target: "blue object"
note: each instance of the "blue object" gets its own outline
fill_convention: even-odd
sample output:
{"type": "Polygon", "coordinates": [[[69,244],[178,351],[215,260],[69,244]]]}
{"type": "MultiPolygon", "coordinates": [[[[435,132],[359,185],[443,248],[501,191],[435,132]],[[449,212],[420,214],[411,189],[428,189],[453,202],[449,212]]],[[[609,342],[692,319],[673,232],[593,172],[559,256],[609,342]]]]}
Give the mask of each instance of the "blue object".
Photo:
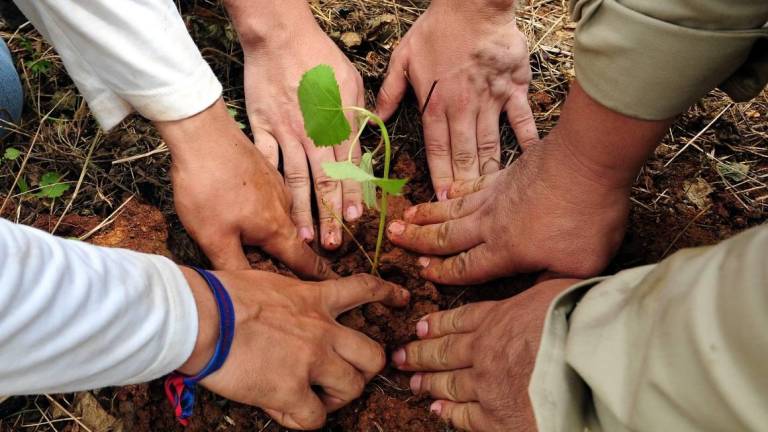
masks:
{"type": "Polygon", "coordinates": [[[20,120],[23,104],[23,93],[19,76],[16,70],[9,50],[4,41],[0,38],[0,138],[3,138],[9,131],[2,126],[8,124],[5,122],[16,123],[20,120]]]}
{"type": "Polygon", "coordinates": [[[235,312],[230,296],[218,278],[213,274],[203,269],[193,268],[208,284],[215,298],[218,307],[220,320],[220,335],[212,358],[201,372],[193,376],[188,376],[177,372],[168,376],[165,382],[165,390],[168,398],[175,411],[176,418],[183,426],[187,426],[194,409],[196,385],[205,378],[220,369],[228,357],[234,337],[235,325],[235,312]]]}

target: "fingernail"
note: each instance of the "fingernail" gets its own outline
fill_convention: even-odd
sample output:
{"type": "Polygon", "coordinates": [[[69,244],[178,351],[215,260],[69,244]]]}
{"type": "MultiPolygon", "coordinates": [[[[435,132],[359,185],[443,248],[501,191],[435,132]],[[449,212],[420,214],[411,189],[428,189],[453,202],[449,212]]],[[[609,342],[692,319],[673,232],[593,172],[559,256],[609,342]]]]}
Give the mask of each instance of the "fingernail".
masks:
{"type": "Polygon", "coordinates": [[[430,412],[439,416],[441,414],[442,410],[442,402],[440,401],[436,401],[431,404],[430,408],[430,412]]]}
{"type": "Polygon", "coordinates": [[[416,332],[418,337],[422,338],[427,336],[429,331],[429,325],[428,321],[424,320],[422,320],[417,323],[416,328],[416,332]]]}
{"type": "Polygon", "coordinates": [[[401,289],[401,295],[403,299],[407,301],[410,299],[411,295],[410,291],[409,291],[405,289],[401,289]]]}
{"type": "Polygon", "coordinates": [[[300,238],[304,241],[309,241],[313,240],[314,236],[314,233],[312,228],[307,227],[304,227],[300,228],[299,233],[300,238]]]}
{"type": "Polygon", "coordinates": [[[406,210],[405,211],[403,215],[406,220],[410,220],[415,216],[416,212],[416,207],[414,206],[412,207],[411,207],[406,210]]]}
{"type": "Polygon", "coordinates": [[[427,268],[429,265],[431,260],[427,257],[420,257],[418,260],[418,264],[423,268],[427,268]]]}
{"type": "Polygon", "coordinates": [[[402,235],[405,230],[405,224],[399,221],[395,221],[390,224],[388,230],[390,234],[397,235],[402,235]]]}
{"type": "Polygon", "coordinates": [[[412,376],[410,380],[410,388],[413,394],[419,394],[421,389],[421,386],[423,375],[417,373],[412,376]]]}
{"type": "Polygon", "coordinates": [[[446,189],[443,190],[438,192],[437,195],[438,201],[444,201],[448,199],[448,190],[446,189]]]}
{"type": "Polygon", "coordinates": [[[406,354],[405,349],[401,348],[396,351],[395,352],[392,357],[393,363],[398,367],[402,366],[405,363],[406,359],[406,354]]]}
{"type": "Polygon", "coordinates": [[[353,221],[357,219],[361,216],[361,212],[358,206],[356,205],[352,205],[348,207],[347,206],[346,216],[346,220],[349,221],[353,221]]]}

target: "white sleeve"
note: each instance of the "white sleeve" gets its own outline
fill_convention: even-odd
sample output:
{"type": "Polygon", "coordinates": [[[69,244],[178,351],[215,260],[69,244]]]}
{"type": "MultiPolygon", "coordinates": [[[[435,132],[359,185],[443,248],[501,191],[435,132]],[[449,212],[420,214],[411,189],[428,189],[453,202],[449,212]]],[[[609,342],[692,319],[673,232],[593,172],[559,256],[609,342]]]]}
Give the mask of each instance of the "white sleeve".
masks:
{"type": "Polygon", "coordinates": [[[0,391],[2,395],[67,392],[142,382],[157,378],[179,367],[191,355],[197,336],[197,311],[192,294],[179,268],[166,258],[119,249],[100,248],[77,241],[56,238],[44,232],[0,219],[0,391]]]}
{"type": "Polygon", "coordinates": [[[126,1],[104,0],[13,0],[38,30],[57,50],[68,72],[87,101],[92,112],[104,129],[111,129],[134,110],[151,120],[160,121],[178,120],[197,114],[213,104],[221,95],[222,87],[191,38],[172,0],[138,0],[126,1]]]}

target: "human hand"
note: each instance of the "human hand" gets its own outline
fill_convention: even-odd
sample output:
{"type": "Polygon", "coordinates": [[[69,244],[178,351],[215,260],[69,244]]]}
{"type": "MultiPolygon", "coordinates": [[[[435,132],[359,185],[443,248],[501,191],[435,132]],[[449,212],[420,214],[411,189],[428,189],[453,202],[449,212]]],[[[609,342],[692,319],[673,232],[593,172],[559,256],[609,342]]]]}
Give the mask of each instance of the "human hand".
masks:
{"type": "MultiPolygon", "coordinates": [[[[327,176],[322,167],[322,163],[347,160],[349,154],[350,142],[331,148],[317,148],[306,134],[297,96],[297,88],[303,74],[317,64],[328,64],[333,68],[340,86],[343,103],[348,106],[365,106],[364,88],[361,76],[352,64],[316,23],[305,0],[291,0],[280,2],[258,0],[242,4],[229,0],[228,4],[243,45],[245,61],[245,93],[248,115],[256,145],[276,168],[279,160],[278,149],[282,150],[284,177],[294,203],[291,215],[302,238],[308,241],[315,237],[312,217],[311,186],[314,185],[320,219],[319,223],[321,244],[324,248],[334,250],[342,244],[341,224],[337,218],[354,221],[362,215],[362,192],[359,183],[352,181],[339,182],[327,176]],[[314,182],[310,181],[308,158],[314,182]]],[[[353,161],[359,163],[361,146],[357,142],[352,150],[353,161]]],[[[348,117],[353,128],[351,136],[355,137],[358,125],[354,114],[350,113],[348,117]]]]}
{"type": "Polygon", "coordinates": [[[628,215],[630,190],[638,171],[672,121],[652,122],[633,119],[611,111],[595,102],[574,83],[556,128],[541,142],[531,146],[509,168],[475,180],[455,183],[449,191],[450,201],[418,205],[405,211],[403,221],[393,221],[388,228],[388,237],[396,245],[427,255],[420,260],[424,268],[421,276],[436,282],[448,284],[471,284],[519,273],[544,272],[544,277],[563,276],[584,278],[595,275],[605,267],[621,243],[628,215]]]}
{"type": "MultiPolygon", "coordinates": [[[[221,369],[200,382],[206,388],[231,400],[260,407],[279,423],[289,428],[305,430],[321,428],[328,413],[338,409],[360,396],[366,383],[385,367],[386,359],[382,347],[364,335],[336,323],[336,316],[366,303],[378,302],[397,307],[406,305],[410,297],[407,290],[365,274],[327,282],[309,283],[271,273],[256,271],[216,272],[229,293],[234,305],[236,318],[235,337],[229,356],[221,369]],[[312,389],[312,385],[322,389],[318,392],[312,389]]],[[[219,333],[219,320],[216,304],[205,282],[192,270],[183,268],[198,306],[199,333],[194,351],[179,371],[188,375],[198,373],[212,357],[219,333]]]]}
{"type": "Polygon", "coordinates": [[[240,130],[227,112],[224,102],[220,99],[214,105],[198,115],[179,121],[154,123],[170,148],[173,160],[171,171],[174,188],[174,203],[180,219],[189,233],[198,243],[217,269],[237,270],[251,268],[243,251],[242,244],[260,246],[263,250],[283,262],[298,274],[311,279],[324,279],[336,277],[328,265],[299,237],[290,217],[291,200],[278,173],[240,130]]]}
{"type": "Polygon", "coordinates": [[[536,430],[536,424],[527,390],[533,370],[549,305],[556,296],[578,281],[574,280],[552,280],[538,285],[523,293],[504,301],[471,304],[456,309],[430,314],[421,319],[417,325],[417,333],[420,339],[393,353],[394,365],[401,370],[418,372],[411,378],[410,387],[414,394],[427,394],[436,399],[429,409],[459,429],[474,431],[492,432],[531,431],[536,430]]]}
{"type": "Polygon", "coordinates": [[[434,0],[428,9],[416,22],[393,53],[388,73],[377,98],[377,112],[386,119],[392,115],[405,94],[409,80],[422,107],[427,104],[423,115],[424,139],[433,186],[439,200],[445,200],[451,183],[458,180],[469,180],[497,171],[501,164],[499,118],[502,111],[506,112],[519,143],[524,148],[539,138],[527,96],[531,74],[526,40],[515,24],[513,2],[499,1],[473,0],[464,2],[434,0]],[[437,81],[431,96],[427,101],[432,85],[437,81]]]}

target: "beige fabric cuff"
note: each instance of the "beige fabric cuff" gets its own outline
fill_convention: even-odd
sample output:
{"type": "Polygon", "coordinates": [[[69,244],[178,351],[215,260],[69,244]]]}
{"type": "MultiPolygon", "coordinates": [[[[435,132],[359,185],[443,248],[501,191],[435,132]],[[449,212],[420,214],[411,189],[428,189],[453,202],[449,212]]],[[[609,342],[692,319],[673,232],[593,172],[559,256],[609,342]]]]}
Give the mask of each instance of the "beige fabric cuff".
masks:
{"type": "Polygon", "coordinates": [[[576,75],[580,84],[590,96],[608,108],[632,117],[648,120],[660,120],[672,117],[680,113],[709,91],[728,79],[748,58],[755,42],[762,37],[768,37],[768,29],[740,30],[701,30],[677,25],[656,19],[622,5],[615,0],[582,0],[571,3],[572,15],[578,22],[576,37],[576,75]]]}

